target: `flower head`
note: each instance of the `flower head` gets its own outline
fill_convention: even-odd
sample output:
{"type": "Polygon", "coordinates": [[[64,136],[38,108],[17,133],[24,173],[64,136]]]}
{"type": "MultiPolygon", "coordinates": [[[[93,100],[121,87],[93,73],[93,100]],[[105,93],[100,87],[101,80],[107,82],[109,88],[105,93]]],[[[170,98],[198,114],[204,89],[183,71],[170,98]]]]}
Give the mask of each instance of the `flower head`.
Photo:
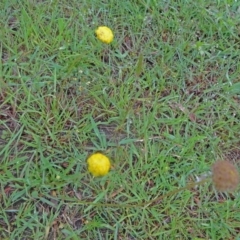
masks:
{"type": "Polygon", "coordinates": [[[101,26],[97,28],[95,32],[97,36],[98,39],[103,42],[108,44],[112,42],[114,37],[113,33],[111,29],[105,26],[101,26]]]}
{"type": "Polygon", "coordinates": [[[221,161],[218,161],[213,164],[212,169],[212,177],[213,183],[217,191],[232,191],[236,189],[239,183],[239,174],[237,168],[231,163],[225,160],[221,161]]]}
{"type": "Polygon", "coordinates": [[[93,154],[87,159],[88,167],[88,169],[91,174],[96,177],[100,176],[104,176],[105,175],[109,172],[111,165],[110,161],[108,157],[101,153],[98,152],[93,154]]]}

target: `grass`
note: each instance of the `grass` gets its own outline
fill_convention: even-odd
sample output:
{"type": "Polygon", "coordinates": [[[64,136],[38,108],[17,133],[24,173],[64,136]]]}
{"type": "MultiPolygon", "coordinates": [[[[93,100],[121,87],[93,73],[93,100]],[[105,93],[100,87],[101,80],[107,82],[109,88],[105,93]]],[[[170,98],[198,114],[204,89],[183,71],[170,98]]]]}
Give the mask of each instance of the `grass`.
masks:
{"type": "Polygon", "coordinates": [[[209,172],[216,159],[228,159],[238,166],[240,157],[239,58],[239,3],[233,0],[215,1],[176,1],[171,3],[166,1],[95,1],[28,1],[24,2],[3,0],[0,4],[1,13],[0,120],[0,181],[1,185],[0,228],[0,239],[196,239],[240,239],[239,193],[217,193],[210,183],[181,191],[175,191],[209,172]],[[113,166],[111,172],[103,178],[94,178],[87,172],[86,159],[89,154],[100,150],[110,156],[113,166]],[[105,45],[96,39],[94,32],[99,25],[107,25],[113,30],[115,37],[113,44],[105,45]],[[163,195],[161,201],[146,207],[136,206],[163,195]]]}

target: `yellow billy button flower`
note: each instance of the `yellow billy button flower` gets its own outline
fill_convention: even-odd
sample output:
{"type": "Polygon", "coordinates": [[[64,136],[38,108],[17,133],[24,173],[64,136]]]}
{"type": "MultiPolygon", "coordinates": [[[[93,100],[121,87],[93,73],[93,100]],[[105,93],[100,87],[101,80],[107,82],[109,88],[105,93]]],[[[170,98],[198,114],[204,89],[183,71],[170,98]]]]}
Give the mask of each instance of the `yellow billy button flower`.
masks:
{"type": "Polygon", "coordinates": [[[88,169],[91,174],[96,177],[100,176],[104,176],[105,175],[109,172],[111,165],[109,158],[103,154],[98,152],[99,153],[95,153],[88,157],[87,161],[88,165],[88,169]]]}
{"type": "Polygon", "coordinates": [[[108,44],[112,42],[114,37],[113,33],[111,29],[105,26],[101,26],[97,28],[95,32],[97,36],[98,39],[103,42],[108,44]]]}

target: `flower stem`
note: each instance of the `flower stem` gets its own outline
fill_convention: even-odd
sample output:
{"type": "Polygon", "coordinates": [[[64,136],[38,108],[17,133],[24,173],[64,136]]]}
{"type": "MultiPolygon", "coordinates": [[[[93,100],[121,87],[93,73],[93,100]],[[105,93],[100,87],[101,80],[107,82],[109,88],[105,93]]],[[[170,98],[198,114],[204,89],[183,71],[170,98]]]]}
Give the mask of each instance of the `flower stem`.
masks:
{"type": "MultiPolygon", "coordinates": [[[[190,189],[197,186],[204,184],[204,183],[209,181],[209,178],[206,178],[198,182],[192,182],[183,187],[170,191],[167,193],[149,201],[145,202],[138,203],[134,204],[124,204],[108,203],[97,203],[82,201],[78,201],[77,204],[82,205],[90,205],[98,207],[103,207],[130,208],[144,207],[145,208],[150,206],[150,207],[158,205],[160,201],[167,197],[171,196],[185,190],[190,189]]],[[[66,199],[64,200],[68,200],[70,199],[66,199]]]]}

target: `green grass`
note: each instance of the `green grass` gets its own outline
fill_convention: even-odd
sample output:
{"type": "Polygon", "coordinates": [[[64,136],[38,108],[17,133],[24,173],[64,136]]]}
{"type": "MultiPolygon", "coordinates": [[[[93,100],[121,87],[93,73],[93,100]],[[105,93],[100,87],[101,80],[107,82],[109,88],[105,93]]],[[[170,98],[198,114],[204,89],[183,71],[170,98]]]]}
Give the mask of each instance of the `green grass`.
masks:
{"type": "Polygon", "coordinates": [[[0,4],[0,44],[1,60],[0,65],[0,187],[0,239],[193,239],[240,239],[239,193],[223,194],[217,193],[210,183],[171,194],[167,193],[185,186],[210,170],[213,163],[219,159],[227,159],[239,166],[240,154],[240,109],[239,66],[240,56],[239,43],[240,3],[232,0],[214,1],[130,1],[83,1],[13,1],[2,0],[0,4]],[[110,156],[113,166],[111,172],[103,178],[94,178],[87,172],[86,157],[94,151],[102,151],[110,156]],[[113,31],[115,36],[113,44],[106,45],[97,40],[94,31],[99,25],[108,25],[113,31]],[[163,200],[149,206],[136,206],[163,195],[163,200]]]}

